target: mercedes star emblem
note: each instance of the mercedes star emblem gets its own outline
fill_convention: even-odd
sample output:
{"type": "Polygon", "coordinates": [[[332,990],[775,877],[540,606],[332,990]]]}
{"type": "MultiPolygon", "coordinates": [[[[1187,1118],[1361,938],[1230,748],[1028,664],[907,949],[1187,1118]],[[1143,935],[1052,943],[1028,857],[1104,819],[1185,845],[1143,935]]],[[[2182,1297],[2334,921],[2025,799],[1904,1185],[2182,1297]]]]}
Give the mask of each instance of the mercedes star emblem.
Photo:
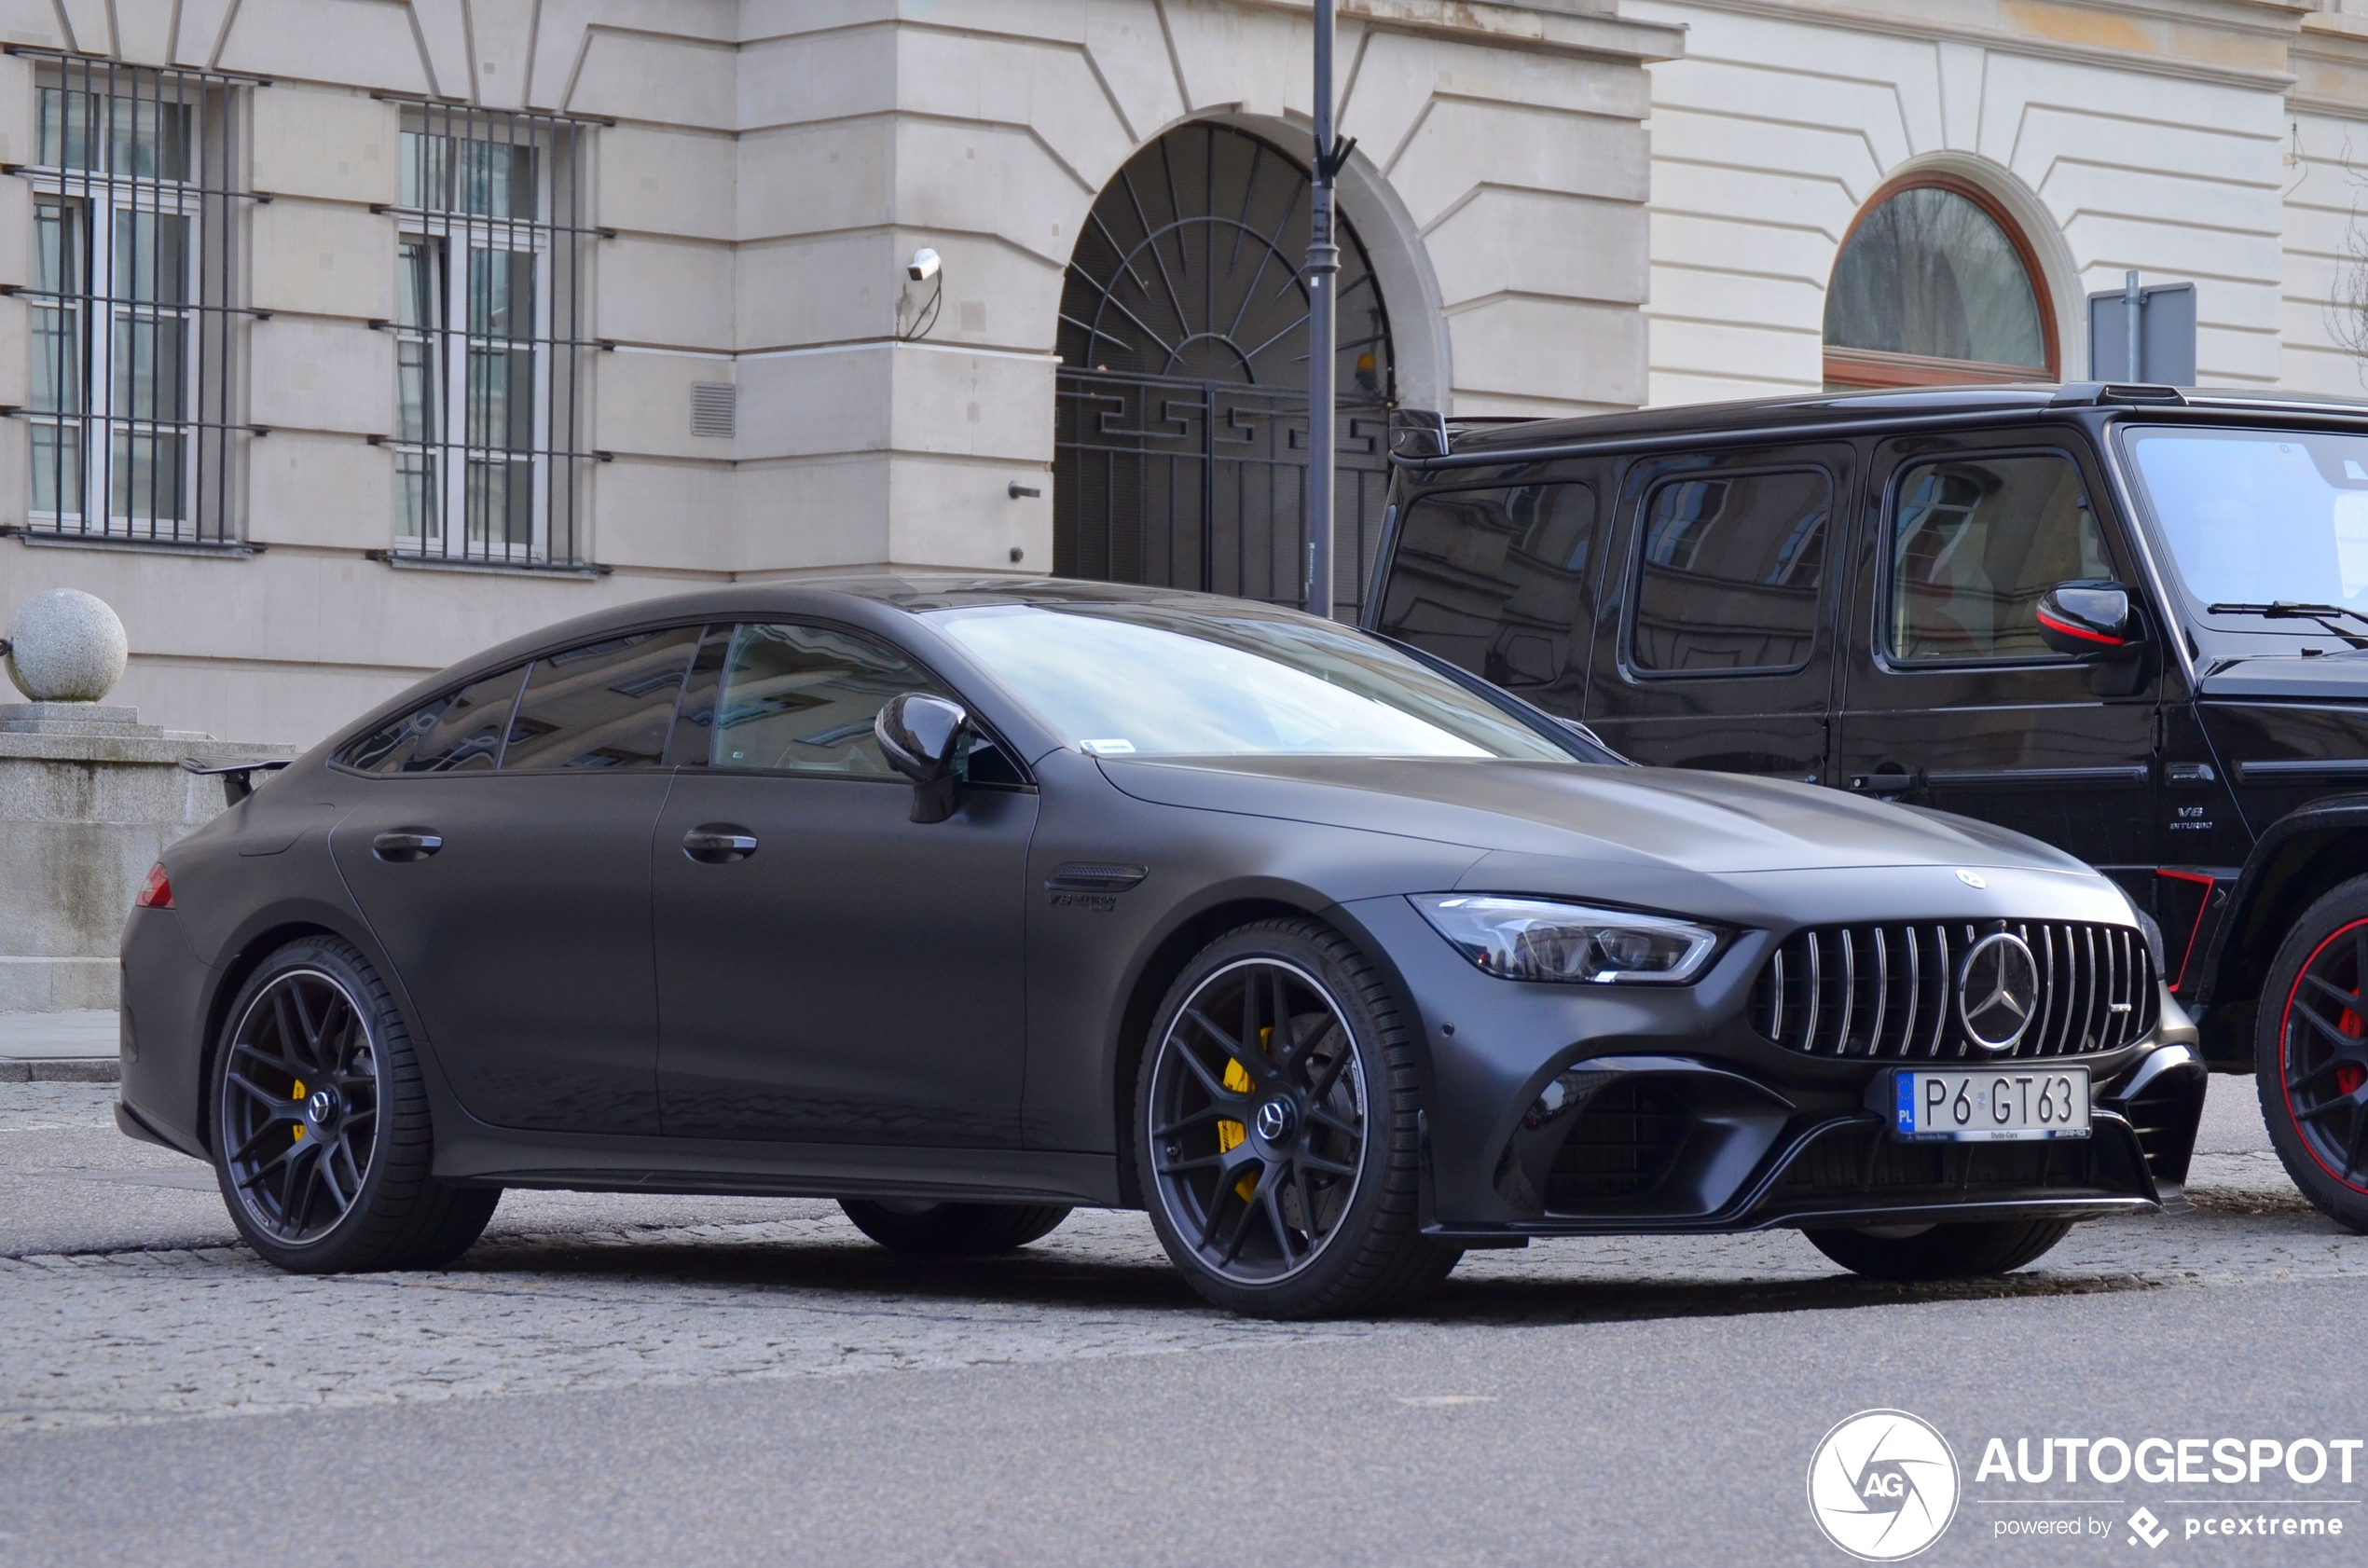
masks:
{"type": "Polygon", "coordinates": [[[1959,969],[1958,1003],[1961,1020],[1973,1044],[1994,1053],[2012,1050],[2031,1024],[2039,983],[2038,966],[2030,948],[2018,936],[2001,930],[1980,940],[1968,950],[1959,969]]]}

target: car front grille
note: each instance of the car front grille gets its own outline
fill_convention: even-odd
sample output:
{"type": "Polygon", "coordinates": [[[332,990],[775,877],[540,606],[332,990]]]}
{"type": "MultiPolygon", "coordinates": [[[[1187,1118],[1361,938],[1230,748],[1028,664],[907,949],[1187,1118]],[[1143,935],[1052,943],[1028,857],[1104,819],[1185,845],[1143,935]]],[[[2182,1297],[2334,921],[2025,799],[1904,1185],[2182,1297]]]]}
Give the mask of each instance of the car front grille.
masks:
{"type": "Polygon", "coordinates": [[[2090,923],[1992,920],[1822,928],[1798,932],[1783,941],[1757,976],[1750,1002],[1751,1025],[1763,1037],[1787,1049],[1816,1056],[1903,1060],[1972,1057],[1984,1061],[2040,1058],[2112,1051],[2144,1037],[2157,1022],[2157,981],[2148,942],[2136,928],[2090,923]],[[2036,1014],[2010,1052],[1976,1051],[1962,1025],[1957,998],[1958,968],[1973,943],[2001,929],[2018,935],[2031,950],[2040,976],[2036,1014]]]}
{"type": "Polygon", "coordinates": [[[1605,1201],[1639,1197],[1659,1187],[1678,1156],[1692,1127],[1693,1116],[1685,1102],[1668,1086],[1647,1082],[1616,1082],[1597,1093],[1574,1118],[1571,1129],[1558,1148],[1545,1185],[1544,1204],[1549,1211],[1577,1212],[1605,1201]]]}

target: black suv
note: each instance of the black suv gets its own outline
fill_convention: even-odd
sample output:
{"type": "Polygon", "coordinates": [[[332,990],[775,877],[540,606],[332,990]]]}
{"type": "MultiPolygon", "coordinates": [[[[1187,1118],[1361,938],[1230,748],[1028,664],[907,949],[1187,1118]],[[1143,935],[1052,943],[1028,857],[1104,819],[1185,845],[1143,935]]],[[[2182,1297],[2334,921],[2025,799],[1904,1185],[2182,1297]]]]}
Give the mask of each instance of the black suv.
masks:
{"type": "Polygon", "coordinates": [[[2338,1221],[2368,1231],[2368,407],[2293,397],[2092,384],[1824,395],[1549,421],[1453,421],[1400,412],[1390,429],[1397,477],[1365,617],[1370,627],[1484,676],[1646,763],[1783,777],[1984,818],[2072,850],[2113,877],[2156,919],[2174,995],[2197,1019],[2214,1068],[2255,1072],[2272,1139],[2301,1190],[2338,1221]]]}

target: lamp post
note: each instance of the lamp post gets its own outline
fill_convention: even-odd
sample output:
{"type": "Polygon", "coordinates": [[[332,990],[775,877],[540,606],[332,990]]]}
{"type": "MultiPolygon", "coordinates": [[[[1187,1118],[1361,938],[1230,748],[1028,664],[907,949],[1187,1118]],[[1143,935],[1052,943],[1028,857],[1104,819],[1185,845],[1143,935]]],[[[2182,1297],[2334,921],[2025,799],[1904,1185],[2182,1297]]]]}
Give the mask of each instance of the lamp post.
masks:
{"type": "Polygon", "coordinates": [[[1305,610],[1329,619],[1335,603],[1333,559],[1336,342],[1335,299],[1340,252],[1334,237],[1334,178],[1347,149],[1335,144],[1332,79],[1334,0],[1314,0],[1314,171],[1311,196],[1311,240],[1305,271],[1310,309],[1309,422],[1310,466],[1307,490],[1305,610]]]}

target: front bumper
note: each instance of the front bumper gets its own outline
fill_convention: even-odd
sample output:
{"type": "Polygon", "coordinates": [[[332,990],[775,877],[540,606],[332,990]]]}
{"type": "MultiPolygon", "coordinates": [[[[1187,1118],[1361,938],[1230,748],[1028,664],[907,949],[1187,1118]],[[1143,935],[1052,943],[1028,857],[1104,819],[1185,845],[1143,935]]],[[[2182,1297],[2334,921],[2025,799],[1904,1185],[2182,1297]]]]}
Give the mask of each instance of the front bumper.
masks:
{"type": "Polygon", "coordinates": [[[1745,999],[1773,939],[1746,932],[1699,983],[1683,987],[1580,987],[1508,983],[1480,973],[1437,938],[1403,901],[1373,900],[1344,910],[1392,958],[1428,1039],[1426,1232],[1478,1245],[1531,1236],[1743,1231],[1773,1228],[1934,1223],[2029,1217],[2084,1218],[2186,1207],[2183,1188],[2207,1081],[2191,1025],[2172,1005],[2150,1035],[2114,1052],[2045,1059],[2090,1071],[2093,1135],[2086,1140],[1976,1144],[1902,1143],[1868,1097],[1901,1062],[1805,1056],[1765,1040],[1745,1021],[1745,999]]]}

